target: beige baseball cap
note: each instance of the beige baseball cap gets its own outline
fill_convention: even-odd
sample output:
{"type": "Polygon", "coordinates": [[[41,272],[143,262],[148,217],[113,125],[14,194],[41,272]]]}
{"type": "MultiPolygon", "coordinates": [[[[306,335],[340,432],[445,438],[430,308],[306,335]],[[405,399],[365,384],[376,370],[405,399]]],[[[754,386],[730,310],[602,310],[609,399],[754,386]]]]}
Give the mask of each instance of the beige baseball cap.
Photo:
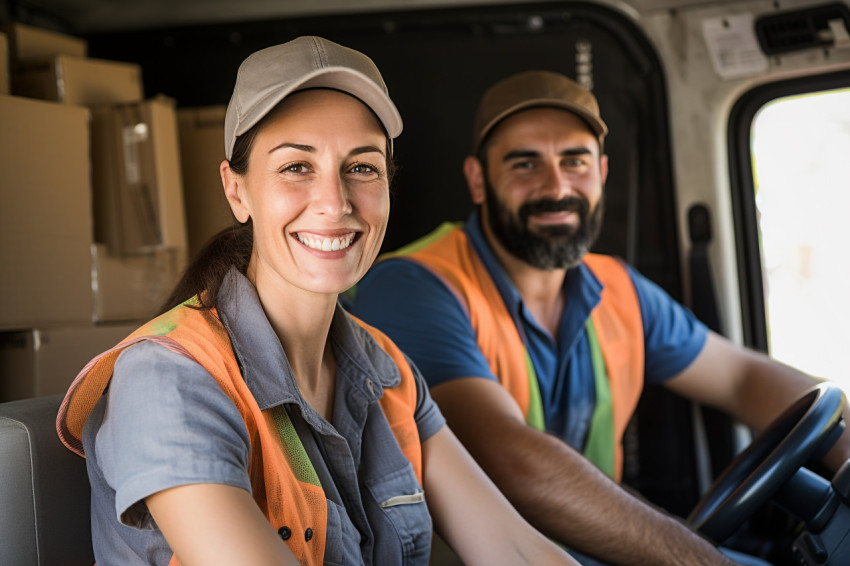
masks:
{"type": "Polygon", "coordinates": [[[601,118],[597,100],[589,90],[559,73],[536,70],[513,75],[496,83],[485,92],[480,102],[475,116],[473,137],[475,154],[479,151],[482,142],[497,124],[510,115],[522,110],[537,107],[549,107],[562,108],[579,116],[588,124],[601,143],[608,132],[608,128],[601,118]]]}
{"type": "Polygon", "coordinates": [[[287,43],[267,48],[254,53],[244,60],[239,68],[233,93],[226,112],[224,134],[226,158],[231,159],[236,137],[243,134],[256,124],[290,93],[309,88],[331,88],[347,93],[359,99],[375,113],[391,140],[402,132],[402,121],[378,69],[369,57],[359,52],[319,37],[303,36],[287,43]]]}

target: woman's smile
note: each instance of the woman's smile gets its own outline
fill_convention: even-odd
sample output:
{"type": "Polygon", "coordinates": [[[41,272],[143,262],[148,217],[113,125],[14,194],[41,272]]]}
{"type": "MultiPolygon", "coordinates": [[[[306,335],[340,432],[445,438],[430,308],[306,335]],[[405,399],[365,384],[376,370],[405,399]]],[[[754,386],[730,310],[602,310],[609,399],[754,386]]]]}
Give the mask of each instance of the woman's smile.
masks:
{"type": "Polygon", "coordinates": [[[314,234],[307,232],[297,232],[292,235],[303,245],[312,250],[324,252],[334,252],[347,250],[358,238],[360,234],[359,232],[351,232],[346,234],[334,236],[325,236],[314,234]]]}

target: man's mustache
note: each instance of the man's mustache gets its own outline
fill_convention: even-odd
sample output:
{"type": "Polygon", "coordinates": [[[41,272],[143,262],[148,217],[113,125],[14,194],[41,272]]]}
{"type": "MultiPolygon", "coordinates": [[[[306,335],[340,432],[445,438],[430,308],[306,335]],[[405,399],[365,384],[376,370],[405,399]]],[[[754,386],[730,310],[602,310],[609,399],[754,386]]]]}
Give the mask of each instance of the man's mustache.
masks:
{"type": "Polygon", "coordinates": [[[518,213],[523,222],[527,221],[528,217],[533,214],[553,212],[577,212],[582,220],[586,218],[589,211],[589,204],[587,200],[578,196],[569,196],[559,200],[545,198],[527,202],[520,206],[518,213]]]}

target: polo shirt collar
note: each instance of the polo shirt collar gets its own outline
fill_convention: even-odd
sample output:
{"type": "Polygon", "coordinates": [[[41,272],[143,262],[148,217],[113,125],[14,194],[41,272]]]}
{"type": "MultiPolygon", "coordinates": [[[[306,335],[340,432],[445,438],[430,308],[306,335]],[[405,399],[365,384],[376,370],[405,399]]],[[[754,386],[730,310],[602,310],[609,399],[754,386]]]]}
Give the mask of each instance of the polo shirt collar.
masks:
{"type": "MultiPolygon", "coordinates": [[[[562,318],[560,335],[562,340],[567,339],[570,345],[583,329],[584,323],[600,300],[603,285],[583,261],[577,266],[568,270],[563,283],[563,290],[570,303],[562,318]]],[[[527,342],[521,318],[525,312],[521,295],[497,259],[485,236],[481,226],[480,209],[474,209],[464,226],[464,231],[495,284],[506,306],[523,338],[527,342]]],[[[525,319],[530,322],[532,318],[529,314],[525,319]]]]}

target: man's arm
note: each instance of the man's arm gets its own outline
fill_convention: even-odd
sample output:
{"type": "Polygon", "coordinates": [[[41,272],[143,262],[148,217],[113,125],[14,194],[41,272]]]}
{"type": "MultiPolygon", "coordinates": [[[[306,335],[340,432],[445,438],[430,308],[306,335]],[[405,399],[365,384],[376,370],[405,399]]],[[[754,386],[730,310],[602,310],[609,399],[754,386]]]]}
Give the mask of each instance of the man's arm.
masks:
{"type": "MultiPolygon", "coordinates": [[[[717,334],[709,333],[702,351],[688,368],[665,384],[671,390],[687,398],[724,411],[753,429],[760,431],[765,428],[808,389],[821,381],[774,360],[763,354],[738,346],[717,334]]],[[[850,457],[850,409],[846,405],[843,414],[848,428],[824,459],[824,464],[834,472],[850,457]]]]}
{"type": "Polygon", "coordinates": [[[522,515],[541,532],[579,551],[613,564],[648,565],[703,565],[732,563],[711,545],[676,519],[658,510],[624,490],[563,441],[526,425],[519,408],[511,396],[497,382],[482,378],[462,378],[434,387],[431,391],[452,429],[473,456],[522,515]]]}

